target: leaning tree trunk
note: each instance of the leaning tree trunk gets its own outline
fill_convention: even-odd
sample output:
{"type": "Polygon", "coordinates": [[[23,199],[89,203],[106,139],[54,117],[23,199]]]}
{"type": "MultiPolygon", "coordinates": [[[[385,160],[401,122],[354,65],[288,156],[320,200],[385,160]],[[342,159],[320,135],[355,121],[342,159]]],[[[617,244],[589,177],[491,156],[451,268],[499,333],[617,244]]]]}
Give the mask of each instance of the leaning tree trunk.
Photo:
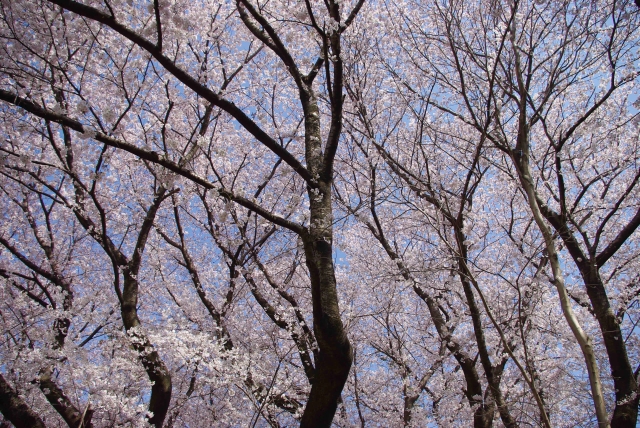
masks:
{"type": "MultiPolygon", "coordinates": [[[[559,234],[579,270],[596,319],[600,329],[609,361],[612,378],[614,383],[616,403],[611,419],[611,426],[619,428],[636,428],[639,401],[638,388],[636,377],[629,360],[627,351],[618,319],[611,306],[604,283],[600,275],[599,269],[614,252],[615,244],[608,247],[597,256],[595,254],[596,250],[590,248],[588,255],[584,253],[564,218],[545,206],[541,208],[541,213],[559,234]]],[[[631,222],[628,227],[634,227],[631,222]]]]}
{"type": "Polygon", "coordinates": [[[545,223],[534,187],[529,166],[529,146],[526,126],[521,118],[521,128],[514,158],[521,184],[526,193],[530,208],[536,223],[544,238],[545,244],[553,274],[553,281],[558,293],[561,303],[562,312],[573,333],[582,351],[588,374],[594,404],[599,427],[604,428],[610,426],[606,409],[600,376],[595,353],[593,340],[582,328],[572,309],[561,268],[559,258],[554,241],[554,237],[549,226],[545,223]]]}

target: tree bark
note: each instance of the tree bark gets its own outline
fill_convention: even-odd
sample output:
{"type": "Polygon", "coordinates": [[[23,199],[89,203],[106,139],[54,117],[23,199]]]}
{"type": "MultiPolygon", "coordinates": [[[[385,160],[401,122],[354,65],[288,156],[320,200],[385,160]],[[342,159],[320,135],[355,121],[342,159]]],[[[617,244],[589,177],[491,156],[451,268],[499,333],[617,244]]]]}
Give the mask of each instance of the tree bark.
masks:
{"type": "Polygon", "coordinates": [[[529,165],[529,146],[527,129],[521,111],[520,128],[515,153],[522,153],[518,155],[513,155],[522,187],[525,191],[535,221],[544,238],[545,244],[553,274],[553,278],[561,303],[562,312],[573,333],[582,351],[589,378],[599,428],[605,428],[610,426],[604,399],[603,391],[592,338],[585,333],[573,311],[566,288],[553,236],[542,215],[532,180],[529,165]]]}
{"type": "Polygon", "coordinates": [[[632,428],[636,427],[639,401],[638,388],[636,377],[630,364],[620,325],[612,308],[603,282],[599,272],[598,257],[595,257],[595,248],[590,256],[585,255],[571,231],[567,223],[556,213],[544,205],[541,209],[541,213],[559,234],[579,270],[601,332],[609,361],[612,378],[614,383],[616,402],[611,421],[611,427],[632,428]]]}
{"type": "Polygon", "coordinates": [[[145,335],[141,330],[139,319],[137,315],[138,285],[137,280],[133,279],[131,275],[125,272],[123,292],[123,302],[121,306],[121,312],[123,323],[131,341],[133,347],[136,351],[149,379],[152,383],[149,411],[154,414],[148,421],[157,428],[161,428],[167,413],[171,398],[172,386],[170,373],[158,353],[145,335]]]}
{"type": "Polygon", "coordinates": [[[52,366],[41,371],[38,381],[40,388],[49,402],[65,421],[70,428],[90,428],[93,426],[91,422],[93,411],[89,406],[83,413],[71,402],[64,392],[55,382],[52,378],[52,366]]]}
{"type": "Polygon", "coordinates": [[[0,373],[0,412],[17,428],[45,428],[46,426],[42,420],[27,404],[9,384],[0,373]]]}
{"type": "Polygon", "coordinates": [[[149,409],[153,414],[148,423],[158,428],[161,428],[166,417],[171,399],[172,389],[171,375],[159,354],[142,330],[140,321],[137,314],[138,294],[139,286],[137,278],[146,242],[158,209],[164,199],[169,196],[165,188],[160,188],[143,221],[131,259],[123,270],[124,280],[121,307],[121,314],[124,326],[152,385],[149,409]]]}
{"type": "MultiPolygon", "coordinates": [[[[495,411],[495,400],[486,401],[482,399],[483,395],[483,390],[477,370],[475,360],[462,350],[460,344],[455,340],[435,300],[420,286],[402,260],[392,247],[386,237],[376,211],[375,201],[376,197],[376,170],[372,167],[371,191],[370,200],[370,210],[374,220],[375,226],[368,222],[366,224],[372,234],[380,243],[391,260],[395,262],[403,278],[413,284],[413,290],[427,305],[428,310],[437,332],[441,340],[454,357],[462,370],[466,384],[465,394],[471,408],[475,408],[474,413],[474,428],[490,428],[493,423],[493,418],[495,411]]],[[[405,398],[405,420],[407,424],[411,417],[410,411],[407,415],[407,410],[412,408],[419,395],[405,398]]],[[[443,210],[440,205],[431,203],[448,218],[452,217],[450,213],[443,210]]],[[[395,172],[399,172],[394,160],[390,157],[386,156],[395,172]]],[[[403,174],[399,174],[403,179],[407,179],[403,174]]]]}
{"type": "Polygon", "coordinates": [[[481,320],[481,316],[480,311],[475,301],[472,288],[464,273],[465,263],[460,260],[459,263],[461,281],[471,316],[475,335],[481,362],[488,382],[490,390],[498,409],[501,419],[506,427],[513,428],[518,426],[512,416],[504,399],[500,386],[500,376],[496,376],[494,369],[489,356],[481,320]]]}
{"type": "MultiPolygon", "coordinates": [[[[323,152],[322,136],[318,100],[313,88],[313,73],[303,77],[296,69],[290,67],[292,76],[296,81],[304,114],[305,138],[305,157],[310,178],[307,182],[310,212],[310,225],[301,235],[311,282],[314,331],[319,350],[316,357],[314,381],[300,427],[330,427],[353,360],[353,351],[340,317],[332,247],[333,241],[332,186],[334,172],[333,165],[342,130],[343,99],[343,67],[341,55],[341,34],[339,30],[331,30],[327,32],[319,31],[324,43],[324,59],[320,59],[316,64],[324,64],[328,81],[327,89],[331,107],[331,118],[327,137],[323,152]]],[[[337,2],[330,0],[325,3],[330,16],[336,22],[341,23],[340,8],[337,2]]],[[[284,52],[279,55],[286,64],[291,56],[284,52]]],[[[356,13],[361,5],[361,0],[352,13],[356,13]]]]}
{"type": "Polygon", "coordinates": [[[301,421],[301,427],[330,427],[333,419],[342,390],[347,379],[353,359],[353,352],[340,317],[332,248],[332,226],[331,183],[320,182],[316,189],[310,189],[311,223],[308,234],[302,237],[306,259],[306,264],[310,274],[313,309],[314,332],[319,349],[315,366],[315,376],[306,408],[301,421]]]}
{"type": "Polygon", "coordinates": [[[605,346],[609,360],[612,378],[614,383],[616,402],[611,421],[611,426],[617,428],[635,428],[637,422],[639,399],[636,377],[630,365],[624,340],[618,321],[610,305],[605,288],[597,268],[593,267],[587,272],[581,271],[586,286],[586,290],[592,305],[603,336],[605,346]]]}

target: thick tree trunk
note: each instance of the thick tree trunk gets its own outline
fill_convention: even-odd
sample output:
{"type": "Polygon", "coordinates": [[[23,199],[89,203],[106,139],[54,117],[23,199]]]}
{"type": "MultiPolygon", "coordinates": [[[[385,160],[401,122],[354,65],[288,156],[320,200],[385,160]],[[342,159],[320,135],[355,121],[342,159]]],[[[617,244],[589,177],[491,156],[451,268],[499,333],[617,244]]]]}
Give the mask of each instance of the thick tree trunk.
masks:
{"type": "Polygon", "coordinates": [[[158,353],[140,328],[140,322],[137,313],[138,291],[138,284],[136,279],[132,278],[132,275],[125,272],[123,295],[123,301],[121,307],[121,312],[123,323],[132,343],[133,348],[137,351],[140,360],[152,385],[149,410],[154,415],[149,419],[149,423],[157,428],[161,428],[167,413],[171,398],[172,384],[170,373],[158,353]]]}
{"type": "Polygon", "coordinates": [[[311,217],[308,235],[302,236],[306,259],[306,264],[310,274],[313,308],[314,331],[319,349],[315,363],[315,376],[308,401],[301,422],[301,427],[330,427],[342,390],[347,379],[353,359],[353,351],[343,326],[340,315],[332,250],[332,228],[331,183],[319,182],[317,187],[309,189],[311,217]]]}
{"type": "Polygon", "coordinates": [[[45,424],[40,418],[27,404],[8,383],[0,373],[0,412],[17,428],[45,428],[45,424]]]}
{"type": "Polygon", "coordinates": [[[611,421],[611,426],[617,428],[635,428],[638,414],[638,406],[639,402],[638,389],[634,373],[629,362],[623,336],[618,322],[609,302],[603,282],[596,267],[592,267],[588,272],[581,272],[586,286],[586,290],[591,302],[603,336],[605,346],[609,360],[611,372],[614,383],[616,402],[611,421]]]}
{"type": "MultiPolygon", "coordinates": [[[[342,124],[342,63],[340,57],[340,35],[334,32],[330,37],[333,56],[334,78],[331,99],[331,123],[324,153],[323,149],[319,107],[317,98],[314,92],[311,79],[306,78],[298,82],[304,115],[305,135],[305,157],[311,178],[307,183],[307,193],[309,198],[310,216],[309,227],[301,235],[304,247],[307,267],[310,275],[313,309],[314,332],[319,350],[316,355],[314,379],[309,397],[301,422],[301,427],[330,427],[353,361],[353,350],[346,334],[340,315],[332,250],[333,236],[332,190],[333,170],[333,162],[339,141],[342,124]]],[[[336,21],[340,21],[337,3],[332,3],[332,15],[336,21]]]]}

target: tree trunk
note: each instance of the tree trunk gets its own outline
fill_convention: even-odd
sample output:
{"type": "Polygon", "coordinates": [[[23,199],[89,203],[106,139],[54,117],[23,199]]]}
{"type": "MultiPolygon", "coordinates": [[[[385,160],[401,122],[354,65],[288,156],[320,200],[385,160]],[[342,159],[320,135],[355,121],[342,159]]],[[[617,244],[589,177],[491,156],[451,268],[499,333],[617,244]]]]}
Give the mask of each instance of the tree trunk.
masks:
{"type": "Polygon", "coordinates": [[[300,427],[330,427],[333,419],[342,390],[347,379],[353,359],[353,352],[340,317],[332,250],[332,237],[331,186],[327,183],[321,183],[320,188],[321,196],[314,192],[309,192],[311,200],[311,224],[308,235],[303,237],[307,268],[310,274],[313,306],[314,332],[319,347],[315,369],[315,377],[300,427]]]}
{"type": "Polygon", "coordinates": [[[560,299],[562,311],[581,349],[589,377],[591,390],[598,423],[601,428],[610,427],[602,390],[602,386],[592,338],[585,333],[573,311],[565,285],[558,254],[555,246],[553,234],[545,222],[539,206],[529,167],[529,146],[526,125],[521,124],[521,129],[516,148],[516,152],[523,153],[515,160],[521,184],[527,195],[528,202],[536,223],[544,238],[545,244],[553,274],[553,281],[560,299]]]}
{"type": "MultiPolygon", "coordinates": [[[[636,427],[639,399],[636,378],[628,358],[628,354],[618,320],[611,307],[607,292],[599,272],[599,267],[594,254],[590,257],[585,255],[564,219],[546,207],[541,207],[541,212],[559,234],[580,272],[590,301],[603,338],[609,362],[615,390],[616,403],[611,420],[611,427],[630,428],[636,427]]],[[[591,253],[596,253],[593,249],[591,253]]]]}
{"type": "Polygon", "coordinates": [[[140,322],[137,314],[138,286],[137,280],[133,278],[131,274],[125,273],[123,296],[123,301],[121,307],[121,312],[123,323],[133,345],[152,385],[149,410],[153,415],[149,420],[150,424],[158,428],[162,427],[171,400],[172,384],[170,373],[158,353],[140,328],[140,322]]]}
{"type": "Polygon", "coordinates": [[[511,414],[502,394],[500,386],[500,377],[495,371],[490,359],[483,328],[482,323],[480,310],[476,303],[472,287],[469,280],[470,275],[467,269],[468,252],[467,248],[464,244],[465,237],[459,225],[453,227],[460,253],[458,257],[458,263],[459,275],[471,316],[480,359],[482,365],[493,397],[502,421],[506,427],[512,428],[517,426],[515,420],[511,414]]]}
{"type": "MultiPolygon", "coordinates": [[[[332,248],[333,238],[332,190],[333,170],[333,162],[340,136],[342,121],[342,63],[340,57],[340,38],[337,32],[331,36],[331,50],[335,56],[333,90],[331,102],[332,119],[324,154],[318,101],[313,89],[311,80],[299,83],[300,97],[304,113],[305,137],[305,156],[311,179],[307,183],[307,193],[309,198],[310,218],[309,227],[300,234],[304,247],[306,263],[310,276],[313,310],[314,331],[319,350],[316,356],[314,379],[309,397],[301,422],[301,427],[330,427],[353,361],[353,350],[347,336],[340,316],[332,248]]],[[[332,4],[336,7],[332,12],[335,20],[340,22],[337,4],[332,4]]]]}
{"type": "Polygon", "coordinates": [[[93,426],[91,422],[93,411],[89,405],[83,413],[71,402],[64,392],[55,382],[52,378],[53,367],[49,367],[42,370],[39,377],[39,385],[46,398],[65,421],[69,427],[74,428],[78,427],[89,428],[93,426]]]}
{"type": "Polygon", "coordinates": [[[588,271],[581,271],[589,298],[592,304],[596,318],[603,336],[605,346],[609,360],[611,372],[614,383],[616,402],[611,421],[611,426],[617,428],[635,428],[637,419],[639,399],[635,376],[629,362],[623,336],[618,322],[609,302],[603,282],[596,267],[592,265],[588,271]]]}
{"type": "Polygon", "coordinates": [[[45,424],[40,418],[26,403],[8,383],[0,373],[0,412],[17,428],[45,428],[45,424]]]}

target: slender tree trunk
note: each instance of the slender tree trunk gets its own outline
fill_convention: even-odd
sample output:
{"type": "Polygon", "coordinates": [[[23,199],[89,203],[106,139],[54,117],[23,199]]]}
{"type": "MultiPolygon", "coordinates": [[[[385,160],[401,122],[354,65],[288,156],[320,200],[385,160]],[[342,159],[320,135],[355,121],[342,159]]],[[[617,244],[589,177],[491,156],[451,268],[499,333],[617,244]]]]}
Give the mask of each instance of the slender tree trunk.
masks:
{"type": "Polygon", "coordinates": [[[528,134],[526,130],[526,124],[521,123],[521,128],[515,153],[521,153],[516,161],[521,184],[526,192],[528,201],[536,223],[544,238],[545,244],[553,274],[554,281],[561,303],[563,314],[581,348],[588,373],[598,423],[600,428],[610,427],[602,390],[602,386],[592,338],[586,334],[577,320],[570,303],[552,233],[541,214],[533,184],[529,167],[529,157],[528,134]]]}
{"type": "Polygon", "coordinates": [[[530,169],[530,135],[527,114],[527,103],[528,89],[523,76],[520,52],[516,42],[515,19],[511,24],[510,36],[515,62],[515,73],[517,81],[517,92],[520,97],[519,101],[518,130],[515,149],[512,153],[512,157],[517,170],[519,181],[527,196],[528,203],[535,222],[543,236],[553,275],[553,281],[559,296],[563,314],[582,351],[589,378],[594,405],[599,427],[605,428],[610,426],[604,399],[603,391],[592,338],[585,333],[573,311],[566,288],[563,274],[551,229],[545,221],[541,210],[530,169]]]}
{"type": "Polygon", "coordinates": [[[488,402],[482,399],[483,395],[483,391],[479,376],[476,367],[476,362],[463,352],[459,344],[453,340],[445,320],[439,311],[436,302],[426,293],[422,290],[414,286],[414,291],[424,300],[428,307],[430,314],[440,338],[445,342],[447,347],[459,364],[464,376],[466,384],[465,395],[471,407],[475,408],[474,413],[473,424],[474,428],[490,428],[493,424],[493,418],[495,411],[495,399],[488,402]]]}
{"type": "MultiPolygon", "coordinates": [[[[403,278],[412,283],[414,292],[426,303],[428,310],[437,332],[441,340],[454,357],[462,369],[466,384],[465,394],[471,408],[475,408],[474,413],[474,428],[490,428],[493,423],[493,418],[495,411],[495,400],[486,401],[482,399],[483,395],[483,390],[477,370],[475,360],[470,358],[468,354],[462,350],[460,344],[454,340],[445,320],[435,300],[423,289],[419,285],[398,255],[390,245],[383,230],[377,214],[375,205],[376,187],[376,178],[375,169],[372,169],[372,190],[370,198],[370,210],[374,220],[375,226],[367,222],[367,226],[373,235],[380,243],[391,260],[396,263],[403,278]]],[[[405,397],[405,426],[409,423],[413,406],[419,395],[405,397]]]]}
{"type": "Polygon", "coordinates": [[[639,398],[636,377],[631,366],[619,322],[611,306],[594,254],[590,257],[585,255],[565,221],[557,214],[543,206],[541,212],[559,234],[580,271],[584,284],[603,338],[609,362],[615,390],[616,403],[611,420],[611,427],[630,428],[636,427],[637,421],[639,398]]]}
{"type": "Polygon", "coordinates": [[[512,416],[504,399],[500,386],[500,376],[496,376],[494,372],[494,368],[490,361],[480,317],[480,312],[477,306],[471,285],[465,278],[462,281],[464,291],[472,318],[473,325],[481,361],[493,397],[498,408],[498,411],[505,426],[510,428],[514,428],[518,426],[512,416]]]}
{"type": "Polygon", "coordinates": [[[460,253],[458,260],[458,264],[459,274],[471,316],[475,335],[481,362],[493,397],[504,425],[509,428],[517,427],[515,420],[511,414],[505,401],[500,386],[500,380],[501,376],[496,375],[495,371],[490,359],[481,320],[481,314],[476,302],[472,287],[467,274],[467,262],[468,257],[467,248],[464,244],[465,237],[459,225],[453,227],[457,243],[460,253]]]}

